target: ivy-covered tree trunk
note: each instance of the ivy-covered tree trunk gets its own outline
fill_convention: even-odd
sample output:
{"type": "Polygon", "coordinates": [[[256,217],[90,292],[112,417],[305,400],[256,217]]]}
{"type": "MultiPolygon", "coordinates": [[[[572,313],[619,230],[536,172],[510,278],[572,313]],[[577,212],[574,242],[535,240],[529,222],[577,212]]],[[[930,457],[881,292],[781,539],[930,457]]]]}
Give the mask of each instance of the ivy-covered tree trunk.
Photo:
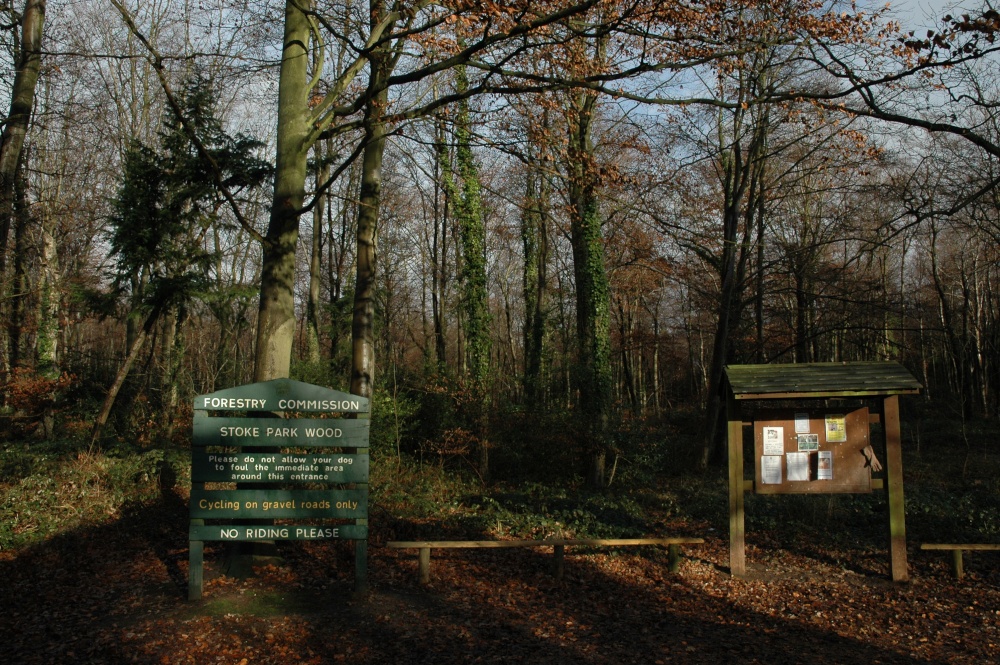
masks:
{"type": "MultiPolygon", "coordinates": [[[[485,482],[489,477],[489,462],[488,419],[490,394],[489,387],[489,369],[492,347],[486,263],[486,238],[482,207],[479,174],[470,145],[470,123],[467,100],[459,103],[456,125],[456,161],[462,185],[461,202],[458,211],[463,259],[462,279],[467,363],[473,396],[471,417],[479,447],[478,471],[485,482]]],[[[462,65],[456,71],[458,92],[464,92],[468,86],[465,69],[462,65]]]]}
{"type": "MultiPolygon", "coordinates": [[[[464,327],[466,374],[471,397],[468,403],[468,418],[478,443],[478,472],[484,481],[489,478],[489,443],[488,439],[489,387],[489,368],[492,348],[486,263],[486,240],[481,197],[481,184],[470,141],[471,132],[468,101],[458,101],[454,125],[456,147],[454,173],[446,158],[442,160],[444,185],[456,219],[462,254],[461,270],[462,308],[464,327]],[[454,182],[456,174],[460,183],[454,182]]],[[[462,94],[468,90],[466,68],[460,64],[455,71],[457,93],[462,94]]]]}
{"type": "Polygon", "coordinates": [[[584,446],[588,459],[587,482],[593,487],[604,487],[608,432],[613,395],[610,334],[610,290],[605,264],[598,194],[599,181],[591,132],[596,95],[581,92],[573,100],[569,116],[569,146],[571,237],[576,285],[577,339],[575,378],[580,397],[578,410],[584,446]]]}
{"type": "Polygon", "coordinates": [[[438,371],[443,375],[447,370],[446,322],[444,315],[444,306],[448,290],[449,276],[448,267],[448,233],[450,214],[449,193],[444,181],[444,176],[448,171],[448,151],[445,144],[445,129],[443,120],[439,117],[435,119],[435,172],[437,189],[435,193],[435,212],[431,251],[432,263],[432,312],[435,358],[438,371]]]}
{"type": "Polygon", "coordinates": [[[59,344],[59,315],[61,302],[59,282],[59,262],[54,228],[55,224],[54,215],[46,214],[42,221],[40,280],[38,310],[37,317],[36,368],[40,375],[50,379],[56,379],[60,373],[60,355],[62,350],[59,344]]]}
{"type": "Polygon", "coordinates": [[[307,98],[308,87],[308,46],[311,35],[309,19],[302,8],[303,2],[288,0],[286,4],[282,58],[279,79],[274,188],[269,224],[263,247],[260,302],[259,306],[254,371],[254,381],[264,381],[289,376],[296,321],[294,303],[295,255],[299,234],[299,216],[304,202],[308,151],[307,136],[309,132],[307,98]]]}
{"type": "Polygon", "coordinates": [[[524,351],[524,365],[523,386],[525,402],[530,410],[539,407],[542,396],[542,366],[546,320],[546,303],[548,283],[547,267],[548,257],[547,213],[550,204],[549,197],[550,191],[548,180],[540,170],[529,165],[526,192],[526,207],[521,220],[522,249],[524,257],[523,294],[525,306],[525,315],[523,339],[524,351]]]}

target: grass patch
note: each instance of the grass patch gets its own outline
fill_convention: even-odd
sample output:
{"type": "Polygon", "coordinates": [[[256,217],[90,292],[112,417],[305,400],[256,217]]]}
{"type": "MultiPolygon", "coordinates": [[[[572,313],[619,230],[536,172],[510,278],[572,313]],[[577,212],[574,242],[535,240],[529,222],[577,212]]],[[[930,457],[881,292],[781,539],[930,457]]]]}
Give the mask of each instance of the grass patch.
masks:
{"type": "Polygon", "coordinates": [[[315,613],[318,606],[316,600],[293,592],[262,589],[243,589],[208,598],[184,613],[182,619],[191,619],[201,617],[251,616],[260,618],[279,617],[315,613]]]}

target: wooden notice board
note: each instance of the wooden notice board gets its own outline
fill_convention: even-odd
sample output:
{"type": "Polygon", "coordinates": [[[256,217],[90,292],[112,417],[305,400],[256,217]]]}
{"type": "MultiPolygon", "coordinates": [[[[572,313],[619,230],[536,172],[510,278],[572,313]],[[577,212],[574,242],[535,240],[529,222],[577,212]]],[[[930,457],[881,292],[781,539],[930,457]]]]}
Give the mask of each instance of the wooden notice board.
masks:
{"type": "Polygon", "coordinates": [[[867,493],[871,491],[869,416],[868,407],[852,409],[810,408],[760,411],[754,419],[755,471],[755,492],[761,494],[818,493],[867,493]]]}

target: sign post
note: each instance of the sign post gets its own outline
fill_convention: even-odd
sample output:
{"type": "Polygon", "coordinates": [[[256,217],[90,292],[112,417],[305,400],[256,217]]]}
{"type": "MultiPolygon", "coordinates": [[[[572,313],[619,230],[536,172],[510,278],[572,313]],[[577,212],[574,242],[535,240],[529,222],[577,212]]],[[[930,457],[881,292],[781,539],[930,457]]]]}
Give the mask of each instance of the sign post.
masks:
{"type": "Polygon", "coordinates": [[[369,450],[369,420],[329,417],[369,413],[368,399],[286,378],[227,389],[195,398],[194,411],[189,543],[189,599],[196,600],[203,594],[204,541],[355,540],[355,591],[367,590],[367,562],[369,450]],[[243,413],[241,417],[209,415],[209,413],[243,413]],[[260,524],[261,519],[276,519],[283,523],[260,524]],[[327,417],[299,418],[303,412],[327,417]]]}

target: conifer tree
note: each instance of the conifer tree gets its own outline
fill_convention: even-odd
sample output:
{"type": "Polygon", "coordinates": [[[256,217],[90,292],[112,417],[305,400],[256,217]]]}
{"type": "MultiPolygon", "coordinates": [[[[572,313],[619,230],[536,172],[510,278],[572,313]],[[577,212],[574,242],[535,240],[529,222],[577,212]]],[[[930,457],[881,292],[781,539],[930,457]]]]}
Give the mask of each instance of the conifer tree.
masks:
{"type": "MultiPolygon", "coordinates": [[[[110,218],[110,249],[115,260],[112,283],[114,295],[127,296],[129,315],[142,323],[129,342],[127,354],[93,427],[92,442],[98,439],[118,393],[149,333],[166,313],[178,314],[175,325],[181,323],[187,303],[209,290],[209,271],[216,257],[204,241],[207,233],[220,221],[219,211],[225,203],[207,159],[194,145],[175,111],[168,112],[159,135],[159,146],[150,147],[136,141],[125,154],[123,178],[110,218]]],[[[242,135],[231,136],[226,133],[218,113],[210,79],[195,71],[185,82],[178,100],[183,115],[222,174],[222,186],[235,193],[261,184],[270,173],[270,166],[255,155],[262,144],[242,135]]],[[[174,362],[166,358],[167,373],[174,362]]]]}

